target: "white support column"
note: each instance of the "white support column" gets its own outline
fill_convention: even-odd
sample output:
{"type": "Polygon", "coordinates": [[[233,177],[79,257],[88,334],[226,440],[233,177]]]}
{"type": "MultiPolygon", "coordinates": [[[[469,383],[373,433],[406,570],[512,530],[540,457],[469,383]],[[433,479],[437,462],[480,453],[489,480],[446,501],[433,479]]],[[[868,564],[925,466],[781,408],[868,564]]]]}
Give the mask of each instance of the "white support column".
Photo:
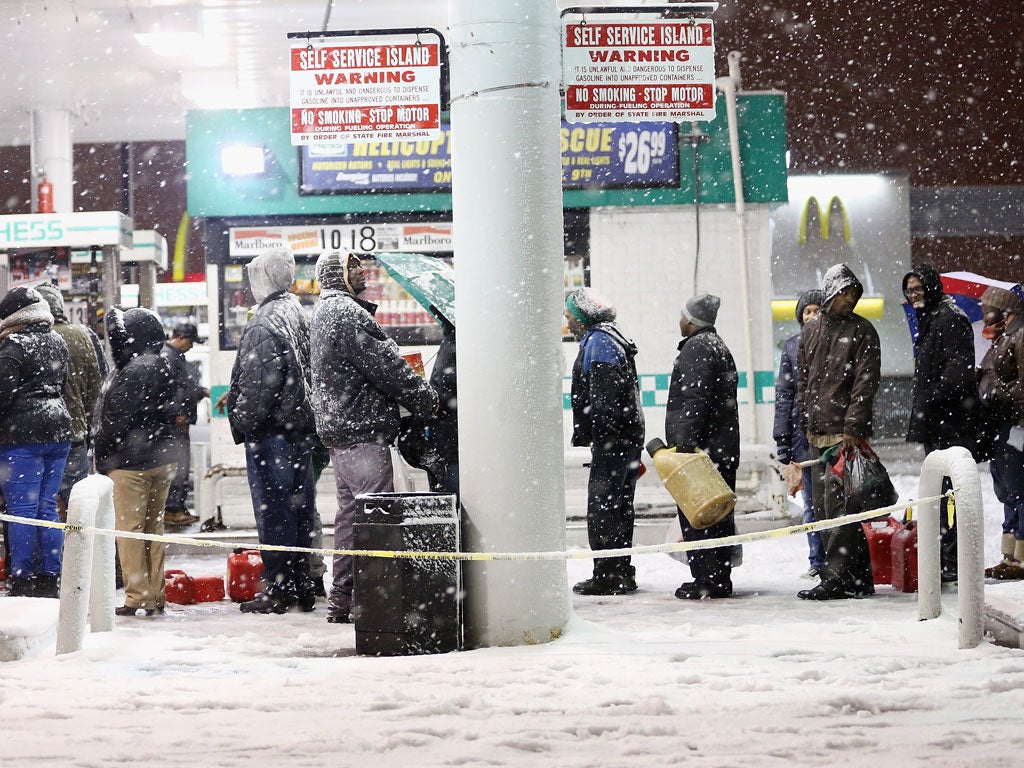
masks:
{"type": "MultiPolygon", "coordinates": [[[[95,534],[73,529],[66,531],[63,552],[59,613],[56,644],[56,653],[60,655],[81,650],[86,632],[87,618],[93,608],[92,627],[95,631],[111,630],[113,623],[114,567],[113,538],[105,536],[97,537],[106,541],[95,547],[95,534]],[[105,596],[92,594],[104,591],[109,593],[105,596]]],[[[69,525],[84,528],[97,526],[113,528],[112,482],[104,475],[91,475],[73,486],[68,506],[67,519],[69,525]]]]}
{"type": "Polygon", "coordinates": [[[71,114],[67,109],[40,109],[31,112],[30,174],[32,211],[37,212],[37,190],[43,174],[53,187],[54,213],[73,213],[73,160],[71,114]]]}
{"type": "MultiPolygon", "coordinates": [[[[961,447],[931,452],[924,460],[919,481],[919,498],[934,496],[941,494],[943,477],[950,477],[955,490],[958,552],[958,572],[959,648],[974,648],[981,642],[984,629],[984,519],[980,481],[976,464],[969,451],[961,447]]],[[[934,508],[920,508],[917,515],[918,533],[918,600],[920,621],[935,618],[941,614],[940,544],[939,517],[934,508]]]]}
{"type": "MultiPolygon", "coordinates": [[[[560,49],[557,10],[554,0],[450,0],[451,116],[453,139],[453,225],[457,276],[461,502],[465,508],[464,546],[471,551],[562,550],[565,538],[561,379],[565,371],[560,339],[563,298],[562,200],[559,143],[560,119],[560,49]]],[[[466,636],[469,647],[543,643],[560,635],[571,613],[564,561],[506,562],[466,563],[466,636]]]]}

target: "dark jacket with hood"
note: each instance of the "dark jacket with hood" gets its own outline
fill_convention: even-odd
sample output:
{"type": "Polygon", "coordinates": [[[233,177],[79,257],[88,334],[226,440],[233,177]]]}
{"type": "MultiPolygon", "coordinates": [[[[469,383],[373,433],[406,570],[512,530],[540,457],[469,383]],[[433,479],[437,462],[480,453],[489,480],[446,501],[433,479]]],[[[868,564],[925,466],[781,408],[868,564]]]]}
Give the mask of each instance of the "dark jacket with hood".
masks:
{"type": "Polygon", "coordinates": [[[738,375],[732,354],[713,326],[700,329],[680,342],[671,377],[666,410],[666,440],[670,446],[699,447],[709,455],[730,488],[735,488],[736,474],[739,462],[740,446],[737,397],[738,375]]]}
{"type": "Polygon", "coordinates": [[[71,419],[62,396],[67,374],[68,352],[66,344],[52,329],[52,317],[47,304],[35,290],[27,287],[16,287],[10,291],[1,305],[3,317],[0,321],[0,446],[66,442],[72,440],[71,419]]]}
{"type": "Polygon", "coordinates": [[[284,248],[261,253],[249,265],[248,272],[251,288],[260,305],[244,330],[232,371],[227,400],[230,425],[235,442],[254,441],[280,434],[295,444],[314,435],[314,424],[309,395],[310,379],[309,327],[303,310],[296,297],[287,291],[294,279],[294,256],[284,248]]]}
{"type": "MultiPolygon", "coordinates": [[[[797,369],[797,361],[800,333],[795,333],[784,342],[779,372],[775,386],[775,403],[773,437],[777,446],[776,454],[780,463],[787,464],[792,461],[801,462],[810,458],[807,439],[801,427],[801,412],[797,399],[798,380],[797,369]]],[[[803,312],[810,305],[823,305],[823,294],[818,288],[802,292],[798,299],[796,307],[796,318],[800,326],[804,325],[803,312]]]]}
{"type": "Polygon", "coordinates": [[[587,327],[579,343],[579,350],[572,371],[571,399],[573,419],[572,446],[600,446],[615,443],[641,444],[644,436],[644,424],[635,359],[638,350],[632,340],[626,338],[615,324],[610,322],[600,322],[587,327]]]}
{"type": "Polygon", "coordinates": [[[924,264],[909,272],[903,279],[904,292],[910,277],[915,276],[922,281],[924,292],[924,306],[914,308],[918,323],[918,332],[914,343],[915,361],[912,402],[907,441],[923,443],[930,449],[943,449],[953,446],[969,447],[974,436],[974,417],[978,396],[975,369],[974,335],[972,325],[964,312],[943,291],[940,275],[932,266],[924,264]]]}
{"type": "Polygon", "coordinates": [[[841,317],[827,311],[831,302],[841,291],[852,286],[858,301],[863,292],[862,284],[844,263],[828,269],[823,281],[823,311],[803,326],[798,354],[798,398],[807,435],[846,435],[865,438],[872,434],[873,402],[879,386],[881,354],[878,335],[870,322],[857,314],[841,317]]]}
{"type": "Polygon", "coordinates": [[[106,316],[107,338],[113,354],[115,369],[104,383],[94,419],[93,434],[97,470],[105,475],[114,470],[143,471],[174,463],[176,459],[174,439],[174,387],[169,366],[159,353],[165,337],[161,321],[151,310],[136,308],[125,311],[113,308],[106,316]]]}
{"type": "Polygon", "coordinates": [[[44,284],[36,288],[49,305],[54,325],[52,330],[66,342],[69,353],[66,384],[62,393],[72,421],[73,443],[80,443],[86,440],[93,420],[95,407],[104,378],[100,355],[97,351],[100,346],[94,332],[85,326],[70,323],[66,317],[63,297],[59,289],[51,284],[44,284]]]}
{"type": "Polygon", "coordinates": [[[434,415],[439,398],[426,380],[416,374],[401,355],[397,344],[385,334],[373,317],[377,306],[354,297],[341,282],[318,272],[322,293],[311,318],[312,402],[318,435],[327,447],[342,447],[362,443],[393,444],[398,436],[400,425],[399,405],[403,406],[415,417],[426,419],[434,415]]]}

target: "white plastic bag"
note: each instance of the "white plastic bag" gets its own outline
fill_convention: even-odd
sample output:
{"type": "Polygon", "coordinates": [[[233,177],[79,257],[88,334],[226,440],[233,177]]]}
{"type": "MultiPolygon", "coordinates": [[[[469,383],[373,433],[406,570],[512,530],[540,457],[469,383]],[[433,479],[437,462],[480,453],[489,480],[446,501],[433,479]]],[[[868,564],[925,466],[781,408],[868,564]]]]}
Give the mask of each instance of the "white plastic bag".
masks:
{"type": "Polygon", "coordinates": [[[397,448],[392,446],[390,449],[393,468],[393,475],[394,491],[397,493],[411,493],[416,491],[410,472],[410,468],[405,461],[397,448]]]}
{"type": "MultiPolygon", "coordinates": [[[[665,539],[665,543],[678,543],[684,540],[682,534],[680,523],[677,515],[673,515],[669,523],[665,539]]],[[[688,554],[684,551],[674,551],[666,553],[673,559],[684,564],[688,564],[688,554]]]]}

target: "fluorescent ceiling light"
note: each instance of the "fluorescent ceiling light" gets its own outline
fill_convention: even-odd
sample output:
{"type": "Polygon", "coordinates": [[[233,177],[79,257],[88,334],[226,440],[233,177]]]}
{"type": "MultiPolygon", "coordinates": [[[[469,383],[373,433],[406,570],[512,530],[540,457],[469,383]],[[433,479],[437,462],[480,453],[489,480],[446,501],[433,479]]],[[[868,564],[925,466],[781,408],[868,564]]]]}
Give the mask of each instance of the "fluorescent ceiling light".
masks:
{"type": "Polygon", "coordinates": [[[224,174],[230,176],[251,176],[264,174],[266,166],[266,148],[261,144],[227,144],[221,146],[221,169],[224,174]]]}
{"type": "Polygon", "coordinates": [[[156,54],[163,57],[184,56],[193,56],[216,47],[204,36],[201,7],[196,6],[160,6],[162,7],[141,8],[133,10],[135,37],[139,43],[149,48],[156,54]]]}

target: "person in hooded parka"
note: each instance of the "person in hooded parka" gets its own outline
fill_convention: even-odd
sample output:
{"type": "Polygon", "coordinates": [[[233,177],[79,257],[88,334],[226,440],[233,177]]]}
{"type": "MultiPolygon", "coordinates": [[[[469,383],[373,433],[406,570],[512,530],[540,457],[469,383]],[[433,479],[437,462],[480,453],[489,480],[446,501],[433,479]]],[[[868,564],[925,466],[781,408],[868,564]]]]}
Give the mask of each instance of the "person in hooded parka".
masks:
{"type": "MultiPolygon", "coordinates": [[[[359,257],[353,253],[326,252],[316,262],[316,276],[322,291],[311,320],[312,400],[318,434],[330,453],[337,487],[338,512],[335,517],[334,544],[336,549],[353,549],[356,495],[394,491],[391,448],[400,433],[400,404],[415,418],[427,420],[437,412],[438,396],[425,379],[416,374],[400,354],[399,348],[373,318],[376,306],[357,297],[366,287],[366,278],[359,257]]],[[[349,623],[353,617],[354,557],[347,555],[333,556],[333,583],[328,602],[328,623],[349,623]]]]}
{"type": "MultiPolygon", "coordinates": [[[[880,381],[881,349],[878,335],[870,322],[853,311],[863,292],[862,284],[846,264],[837,264],[827,270],[823,279],[823,311],[803,326],[798,353],[798,403],[801,409],[802,426],[810,444],[812,458],[817,459],[832,446],[855,447],[872,434],[873,405],[880,381]]],[[[821,600],[846,599],[874,594],[873,576],[866,536],[859,522],[824,531],[825,558],[820,585],[797,593],[800,599],[821,600]]],[[[812,467],[812,491],[816,520],[833,519],[847,513],[842,480],[821,464],[812,467]]]]}
{"type": "MultiPolygon", "coordinates": [[[[58,522],[57,495],[72,438],[71,418],[62,396],[66,380],[68,361],[67,345],[52,329],[53,319],[48,305],[37,290],[21,286],[10,290],[0,303],[0,483],[10,515],[49,522],[58,522]]],[[[63,536],[59,529],[10,522],[7,535],[10,539],[10,596],[58,598],[63,536]]]]}
{"type": "MultiPolygon", "coordinates": [[[[114,360],[114,371],[104,382],[94,418],[93,435],[96,470],[112,479],[116,529],[158,535],[163,533],[163,514],[167,493],[176,470],[174,442],[175,389],[169,365],[159,354],[165,338],[161,320],[151,309],[135,308],[125,311],[115,308],[105,314],[106,334],[114,360]]],[[[139,609],[150,615],[163,613],[166,602],[164,588],[164,545],[159,542],[118,537],[117,547],[125,585],[125,604],[114,611],[119,615],[133,617],[139,609]]]]}
{"type": "MultiPolygon", "coordinates": [[[[801,415],[797,400],[797,361],[800,333],[796,333],[786,340],[783,347],[779,371],[776,381],[773,438],[776,443],[776,457],[782,466],[793,465],[809,460],[810,454],[807,439],[801,428],[801,415]]],[[[801,328],[820,312],[823,299],[820,289],[812,289],[802,292],[798,298],[795,314],[801,328]]],[[[824,549],[820,533],[813,531],[807,534],[809,553],[809,569],[803,576],[814,579],[818,578],[824,562],[824,549]]],[[[794,467],[801,477],[804,512],[802,523],[814,522],[811,472],[810,468],[799,469],[794,467]]]]}
{"type": "MultiPolygon", "coordinates": [[[[926,454],[955,446],[971,448],[976,436],[975,419],[978,397],[973,328],[966,314],[944,293],[939,273],[931,265],[923,264],[904,275],[903,291],[916,316],[917,334],[914,343],[915,360],[912,401],[907,441],[922,444],[926,454]]],[[[947,500],[939,504],[941,542],[940,555],[942,581],[957,581],[957,534],[955,520],[948,519],[947,500]]],[[[944,492],[953,486],[948,478],[944,478],[944,492]]]]}
{"type": "MultiPolygon", "coordinates": [[[[228,416],[234,440],[245,445],[247,473],[260,543],[296,547],[311,547],[316,516],[313,454],[315,427],[309,398],[310,382],[309,331],[305,313],[296,297],[289,292],[295,273],[294,255],[288,248],[277,246],[262,250],[247,267],[250,289],[259,305],[243,333],[232,371],[227,400],[228,416]]],[[[263,590],[251,600],[240,603],[242,613],[280,614],[295,604],[305,613],[315,608],[316,590],[310,574],[309,554],[264,550],[263,590]]]]}

